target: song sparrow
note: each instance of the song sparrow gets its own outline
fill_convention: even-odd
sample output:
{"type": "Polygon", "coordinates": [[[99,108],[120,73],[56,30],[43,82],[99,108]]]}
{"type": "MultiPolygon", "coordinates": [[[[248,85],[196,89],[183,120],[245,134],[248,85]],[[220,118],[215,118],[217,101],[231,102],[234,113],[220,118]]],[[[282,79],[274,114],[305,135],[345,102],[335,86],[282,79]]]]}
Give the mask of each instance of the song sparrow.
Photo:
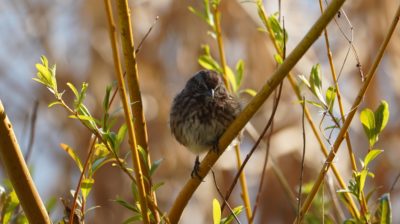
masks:
{"type": "Polygon", "coordinates": [[[172,133],[179,142],[193,152],[197,154],[195,165],[192,175],[198,176],[199,163],[198,154],[206,151],[210,149],[218,150],[217,145],[219,139],[224,132],[240,111],[240,104],[227,90],[219,74],[213,71],[207,70],[202,70],[197,73],[187,82],[185,87],[174,99],[170,115],[170,126],[172,133]]]}

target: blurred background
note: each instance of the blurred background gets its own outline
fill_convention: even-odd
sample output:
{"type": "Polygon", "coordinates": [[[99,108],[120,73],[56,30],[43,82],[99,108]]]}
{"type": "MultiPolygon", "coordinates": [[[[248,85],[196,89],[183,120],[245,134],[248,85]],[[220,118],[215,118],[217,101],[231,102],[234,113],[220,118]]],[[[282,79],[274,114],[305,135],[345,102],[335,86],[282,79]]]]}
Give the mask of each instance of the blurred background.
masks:
{"type": "MultiPolygon", "coordinates": [[[[91,134],[78,122],[70,119],[62,107],[46,107],[53,99],[49,91],[31,79],[37,74],[34,64],[39,63],[41,55],[46,55],[51,64],[57,64],[57,76],[59,89],[65,89],[65,100],[72,103],[73,97],[65,82],[70,82],[79,88],[82,82],[89,82],[88,95],[85,102],[94,116],[99,118],[106,86],[114,81],[114,70],[106,17],[103,1],[93,0],[26,0],[16,1],[6,0],[0,2],[0,98],[12,123],[22,149],[27,151],[34,107],[38,104],[32,153],[29,162],[36,185],[43,200],[68,196],[70,189],[75,189],[79,176],[79,170],[67,154],[58,145],[63,142],[78,151],[81,158],[85,158],[91,134]]],[[[156,24],[137,55],[141,89],[149,133],[149,145],[152,160],[164,159],[154,178],[156,182],[165,182],[157,193],[160,209],[167,212],[190,174],[195,157],[176,142],[170,133],[168,125],[169,110],[173,97],[181,90],[188,79],[200,69],[197,59],[202,53],[201,44],[210,44],[211,54],[218,60],[217,42],[207,33],[209,28],[203,21],[188,10],[188,5],[202,11],[202,1],[161,0],[157,1],[130,1],[135,42],[136,46],[159,16],[156,24]]],[[[397,7],[397,1],[349,1],[344,5],[351,27],[344,16],[336,17],[344,36],[332,21],[328,28],[335,67],[338,72],[342,69],[339,84],[347,113],[361,84],[358,62],[366,75],[388,28],[397,7]],[[357,56],[351,50],[345,63],[346,54],[350,46],[344,35],[353,38],[357,56]]],[[[240,58],[245,62],[244,88],[260,89],[276,68],[273,45],[266,34],[257,29],[262,26],[254,4],[249,1],[233,1],[223,0],[221,4],[222,18],[222,30],[228,63],[232,68],[240,58]]],[[[389,191],[400,170],[399,158],[400,132],[399,108],[400,90],[400,76],[396,73],[400,68],[400,34],[396,31],[361,108],[368,107],[375,109],[381,100],[386,100],[390,106],[390,122],[380,138],[377,147],[386,151],[372,163],[371,169],[377,176],[367,184],[369,189],[380,187],[371,203],[376,203],[377,196],[389,191]]],[[[285,80],[281,101],[276,116],[271,140],[270,155],[287,179],[293,191],[297,193],[300,171],[302,143],[301,108],[289,84],[285,80]]],[[[88,207],[101,206],[88,214],[86,223],[119,223],[131,216],[131,212],[112,201],[118,196],[132,202],[128,178],[118,169],[107,164],[95,176],[95,185],[91,194],[88,207]]],[[[262,192],[256,223],[291,223],[295,216],[291,203],[268,165],[262,192]]],[[[320,15],[318,0],[288,0],[281,3],[282,14],[288,34],[287,53],[292,50],[320,15]]],[[[210,174],[193,196],[183,214],[181,223],[210,223],[212,219],[212,198],[219,198],[210,174]]],[[[293,69],[293,74],[308,76],[312,66],[320,62],[324,76],[324,90],[332,84],[324,39],[320,38],[293,69]]],[[[324,159],[308,125],[306,125],[307,141],[305,164],[305,183],[314,180],[323,164],[324,159]]],[[[237,169],[234,150],[225,152],[214,169],[219,187],[225,192],[230,185],[237,169]]],[[[260,147],[250,160],[245,170],[253,204],[255,200],[265,155],[265,147],[260,147]]],[[[368,148],[368,143],[357,115],[351,125],[350,135],[357,160],[364,157],[368,148]]],[[[351,178],[351,170],[346,147],[343,143],[335,162],[346,182],[351,178]]],[[[251,121],[254,130],[261,132],[269,117],[273,100],[269,100],[251,121]]],[[[400,186],[395,186],[391,193],[393,212],[400,209],[400,186]]],[[[255,141],[245,132],[243,137],[242,158],[246,155],[255,141]]],[[[269,15],[279,10],[279,0],[263,1],[269,15]]],[[[230,201],[232,206],[243,205],[238,184],[230,201]]],[[[58,201],[56,211],[51,214],[53,220],[59,220],[63,215],[62,204],[58,201]]],[[[320,123],[322,113],[317,108],[310,106],[315,122],[320,123]]],[[[394,213],[394,223],[400,223],[400,214],[394,213]]],[[[1,180],[7,177],[1,165],[0,176],[1,180]]],[[[115,102],[111,111],[122,107],[115,102]]],[[[243,104],[249,101],[251,97],[242,97],[243,104]]],[[[307,90],[303,87],[306,97],[312,98],[307,90]]],[[[244,211],[239,218],[245,221],[244,211]]],[[[125,142],[123,149],[129,150],[125,142]]],[[[335,107],[335,115],[340,114],[335,107]]]]}

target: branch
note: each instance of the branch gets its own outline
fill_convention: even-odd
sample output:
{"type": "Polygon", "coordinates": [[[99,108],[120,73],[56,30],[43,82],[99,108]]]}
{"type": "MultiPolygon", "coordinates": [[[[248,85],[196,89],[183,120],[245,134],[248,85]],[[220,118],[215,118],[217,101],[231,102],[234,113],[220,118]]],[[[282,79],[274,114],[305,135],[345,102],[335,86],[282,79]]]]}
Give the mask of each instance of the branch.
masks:
{"type": "Polygon", "coordinates": [[[0,101],[0,156],[4,165],[6,172],[9,177],[24,211],[30,223],[38,223],[49,224],[51,223],[45,207],[40,198],[25,162],[14,132],[12,128],[12,125],[7,116],[1,100],[0,101]]]}

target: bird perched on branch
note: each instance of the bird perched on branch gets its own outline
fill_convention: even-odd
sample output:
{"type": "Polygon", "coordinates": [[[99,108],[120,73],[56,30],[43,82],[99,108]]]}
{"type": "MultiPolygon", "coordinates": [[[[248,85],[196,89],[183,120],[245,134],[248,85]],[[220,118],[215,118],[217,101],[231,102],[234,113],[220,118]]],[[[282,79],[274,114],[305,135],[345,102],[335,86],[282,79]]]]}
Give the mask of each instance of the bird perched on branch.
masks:
{"type": "Polygon", "coordinates": [[[186,84],[184,88],[174,99],[170,114],[170,126],[172,133],[178,142],[185,146],[191,151],[197,154],[194,168],[191,175],[199,177],[199,154],[212,149],[218,153],[218,140],[232,122],[240,112],[240,105],[236,98],[231,95],[227,90],[221,78],[221,75],[211,70],[202,70],[195,74],[186,84]]]}

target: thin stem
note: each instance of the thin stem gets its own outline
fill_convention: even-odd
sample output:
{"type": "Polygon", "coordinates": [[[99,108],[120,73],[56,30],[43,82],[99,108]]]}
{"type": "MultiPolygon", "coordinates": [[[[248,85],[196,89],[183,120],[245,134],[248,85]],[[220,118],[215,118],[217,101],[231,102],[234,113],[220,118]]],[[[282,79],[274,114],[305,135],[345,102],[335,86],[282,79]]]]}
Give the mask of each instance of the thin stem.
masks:
{"type": "Polygon", "coordinates": [[[266,174],[266,170],[269,158],[270,147],[271,137],[273,132],[274,122],[272,122],[271,125],[270,131],[268,137],[266,147],[266,151],[264,160],[263,167],[260,177],[260,182],[258,188],[257,194],[253,209],[253,213],[251,219],[251,221],[253,221],[255,216],[256,216],[257,209],[259,208],[258,206],[260,202],[263,186],[266,174]]]}
{"type": "Polygon", "coordinates": [[[233,211],[233,210],[227,201],[225,201],[224,197],[217,183],[215,174],[213,170],[211,170],[213,178],[214,184],[214,185],[216,188],[218,193],[222,200],[224,200],[224,202],[227,206],[227,207],[229,210],[231,214],[235,218],[236,222],[240,224],[240,222],[238,218],[233,211]]]}
{"type": "Polygon", "coordinates": [[[34,143],[35,133],[36,122],[38,109],[39,103],[40,102],[36,100],[34,104],[33,111],[31,118],[30,125],[30,132],[28,144],[28,148],[26,153],[25,156],[26,163],[29,163],[34,143]]]}
{"type": "MultiPolygon", "coordinates": [[[[345,116],[340,89],[338,83],[338,81],[335,68],[333,63],[332,52],[331,53],[329,38],[327,29],[324,29],[324,35],[327,52],[328,60],[330,65],[332,78],[333,81],[335,86],[336,94],[340,111],[342,121],[344,121],[345,120],[345,116]]],[[[349,155],[353,171],[358,171],[357,167],[354,154],[352,148],[351,142],[350,140],[349,133],[346,133],[346,137],[345,137],[349,155]]],[[[321,13],[323,13],[323,11],[322,0],[319,0],[319,2],[321,13]]]]}
{"type": "MultiPolygon", "coordinates": [[[[223,74],[223,80],[226,87],[228,91],[232,93],[231,85],[229,84],[227,76],[227,66],[226,59],[224,51],[224,44],[222,36],[221,25],[221,21],[220,19],[221,15],[219,9],[219,5],[215,6],[214,10],[215,26],[216,36],[220,58],[223,74]]],[[[248,222],[248,223],[252,223],[251,219],[252,215],[251,207],[248,190],[246,178],[244,171],[240,173],[240,180],[242,192],[242,197],[244,204],[245,209],[248,222]]],[[[235,153],[237,160],[237,166],[240,167],[242,163],[240,153],[240,148],[239,144],[236,144],[234,148],[235,148],[235,153]]]]}
{"type": "MultiPolygon", "coordinates": [[[[300,173],[299,184],[299,188],[297,200],[298,200],[297,208],[298,214],[297,216],[299,217],[300,215],[300,210],[302,194],[302,190],[304,171],[304,164],[306,149],[306,141],[305,128],[305,124],[304,120],[305,116],[305,99],[303,96],[302,105],[303,112],[302,119],[302,127],[303,145],[302,156],[300,173]]],[[[297,223],[300,224],[300,222],[297,223]]]]}
{"type": "MultiPolygon", "coordinates": [[[[399,20],[400,12],[400,4],[387,34],[382,44],[367,76],[366,79],[358,93],[358,94],[345,121],[331,150],[326,161],[323,166],[317,179],[315,182],[311,191],[303,205],[300,215],[299,221],[302,221],[311,204],[326,174],[329,169],[336,154],[338,150],[340,145],[344,139],[348,129],[365,94],[372,79],[375,75],[376,70],[381,61],[381,60],[394,31],[399,20]]],[[[295,224],[297,221],[295,219],[295,224]]]]}
{"type": "MultiPolygon", "coordinates": [[[[74,194],[73,203],[71,209],[71,213],[69,218],[70,222],[70,224],[73,224],[74,222],[74,218],[77,201],[77,200],[81,186],[84,176],[89,164],[89,162],[94,151],[95,141],[96,143],[97,139],[96,136],[91,143],[90,146],[89,152],[85,161],[84,167],[83,168],[81,172],[79,180],[74,194]]],[[[82,214],[84,214],[84,211],[82,211],[82,214]]]]}
{"type": "MultiPolygon", "coordinates": [[[[143,223],[147,224],[150,223],[150,218],[148,212],[148,208],[145,187],[142,169],[138,150],[137,145],[135,132],[133,124],[133,119],[132,113],[128,99],[127,93],[123,77],[117,45],[116,36],[115,24],[112,16],[111,5],[110,0],[104,0],[106,8],[108,21],[109,25],[109,31],[114,61],[115,69],[115,73],[117,77],[120,95],[124,110],[125,120],[128,130],[129,141],[132,154],[132,158],[136,179],[136,183],[138,188],[139,198],[139,202],[141,210],[142,215],[143,223]]],[[[122,12],[122,8],[125,8],[127,14],[127,1],[119,0],[118,2],[120,14],[125,14],[122,12]]]]}
{"type": "MultiPolygon", "coordinates": [[[[240,182],[242,191],[242,195],[241,195],[243,200],[248,223],[252,223],[252,214],[251,207],[248,190],[247,184],[246,177],[244,170],[243,170],[240,176],[240,182]]],[[[240,153],[240,149],[239,145],[236,144],[234,147],[237,160],[237,165],[240,169],[240,167],[242,164],[240,153]]]]}
{"type": "MultiPolygon", "coordinates": [[[[244,169],[244,168],[254,152],[257,148],[263,138],[264,138],[265,134],[271,125],[278,107],[280,101],[280,97],[282,88],[282,82],[279,87],[278,93],[278,97],[274,99],[274,103],[272,112],[269,119],[267,123],[256,142],[253,146],[252,148],[241,165],[233,181],[230,186],[230,187],[225,196],[225,201],[229,201],[228,200],[240,176],[244,169]]],[[[223,209],[225,204],[224,204],[220,207],[223,209]]]]}
{"type": "Polygon", "coordinates": [[[214,10],[215,25],[216,37],[218,43],[218,47],[221,63],[221,65],[223,73],[223,80],[226,87],[229,92],[231,92],[231,87],[228,81],[227,77],[227,73],[226,68],[227,68],[226,59],[224,52],[224,46],[222,38],[221,26],[220,21],[220,14],[218,6],[216,6],[214,10]]]}
{"type": "MultiPolygon", "coordinates": [[[[220,153],[209,152],[201,162],[199,175],[203,177],[206,175],[232,140],[237,136],[240,131],[267,99],[283,80],[300,59],[316,40],[320,35],[322,31],[335,15],[343,4],[345,0],[334,0],[327,9],[313,25],[305,36],[285,60],[278,68],[258,93],[252,99],[220,138],[218,144],[218,148],[220,149],[220,153]]],[[[179,193],[168,214],[170,219],[171,223],[177,223],[185,207],[195,191],[202,182],[198,178],[190,178],[186,183],[179,193]]]]}

